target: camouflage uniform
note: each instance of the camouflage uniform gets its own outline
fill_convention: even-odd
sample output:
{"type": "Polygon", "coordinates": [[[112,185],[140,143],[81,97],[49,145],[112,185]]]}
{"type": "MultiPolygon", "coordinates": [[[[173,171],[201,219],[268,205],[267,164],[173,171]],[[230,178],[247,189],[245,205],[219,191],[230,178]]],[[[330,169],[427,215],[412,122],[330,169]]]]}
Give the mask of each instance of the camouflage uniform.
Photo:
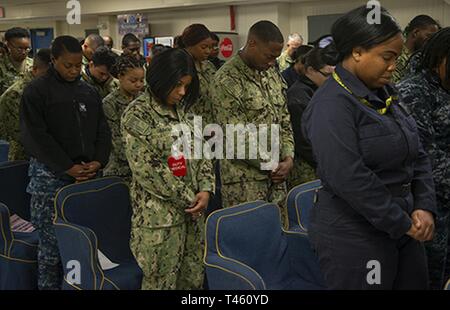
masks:
{"type": "Polygon", "coordinates": [[[215,74],[216,70],[213,64],[208,61],[204,61],[201,66],[196,65],[199,81],[199,97],[197,101],[190,107],[186,111],[187,114],[191,114],[195,115],[202,116],[202,121],[204,126],[208,124],[212,123],[213,119],[212,114],[211,89],[211,84],[215,74]]]}
{"type": "Polygon", "coordinates": [[[24,75],[24,77],[16,81],[0,98],[0,139],[3,139],[9,142],[10,146],[9,157],[8,155],[9,160],[25,160],[29,157],[25,155],[25,151],[20,141],[19,114],[20,102],[24,89],[32,79],[32,74],[29,72],[24,75]]]}
{"type": "Polygon", "coordinates": [[[13,64],[9,56],[0,57],[0,96],[16,81],[23,77],[24,77],[25,73],[30,72],[32,68],[33,62],[32,58],[27,58],[24,60],[20,69],[17,69],[13,64]]]}
{"type": "Polygon", "coordinates": [[[431,287],[435,289],[442,289],[445,282],[450,276],[449,270],[450,266],[449,242],[450,210],[450,161],[449,157],[450,151],[450,92],[441,87],[439,77],[435,74],[425,70],[407,78],[397,85],[403,102],[415,118],[417,123],[422,142],[432,161],[433,177],[436,189],[437,209],[437,214],[435,226],[435,235],[433,241],[425,243],[428,259],[431,287]],[[443,273],[447,267],[446,275],[443,273]]]}
{"type": "MultiPolygon", "coordinates": [[[[132,174],[131,197],[133,205],[131,248],[144,274],[142,289],[198,289],[202,287],[204,271],[202,262],[204,221],[194,221],[184,210],[189,207],[198,192],[205,191],[214,192],[214,179],[211,160],[187,160],[187,175],[183,177],[174,177],[168,166],[168,159],[171,155],[171,150],[174,139],[171,135],[172,127],[180,123],[187,123],[184,112],[180,108],[175,113],[155,100],[150,93],[147,91],[128,106],[121,119],[121,128],[125,143],[125,151],[132,174]]],[[[202,133],[195,133],[196,137],[202,133]]]]}
{"type": "Polygon", "coordinates": [[[104,170],[103,169],[104,176],[116,175],[124,179],[129,186],[131,182],[131,172],[125,155],[124,144],[120,127],[120,120],[123,113],[126,108],[134,99],[127,97],[119,88],[114,91],[103,99],[103,107],[105,115],[111,130],[112,138],[112,149],[108,163],[104,170]]]}
{"type": "Polygon", "coordinates": [[[30,209],[31,213],[31,222],[36,229],[39,235],[38,258],[38,286],[40,290],[52,289],[51,290],[61,289],[63,273],[56,237],[53,224],[54,212],[54,199],[56,192],[61,188],[74,182],[70,176],[56,176],[48,167],[31,157],[29,170],[30,182],[27,188],[27,192],[31,195],[30,209]]]}
{"type": "MultiPolygon", "coordinates": [[[[214,76],[217,70],[213,63],[207,60],[203,62],[200,67],[196,62],[196,68],[199,80],[199,99],[191,106],[184,110],[190,119],[191,118],[196,115],[202,117],[202,123],[203,127],[209,124],[214,123],[214,119],[212,109],[211,86],[214,76]]],[[[211,212],[221,208],[222,204],[220,190],[221,190],[219,164],[217,160],[213,160],[213,164],[215,169],[216,182],[215,186],[216,190],[216,194],[210,199],[207,214],[211,213],[211,212]]]]}
{"type": "Polygon", "coordinates": [[[411,55],[411,56],[408,62],[404,77],[404,79],[410,76],[415,74],[419,71],[419,67],[421,63],[422,59],[422,52],[420,51],[411,55]]]}
{"type": "Polygon", "coordinates": [[[89,73],[88,74],[87,66],[84,66],[82,72],[81,77],[82,75],[82,79],[90,85],[94,87],[101,97],[102,99],[109,95],[110,94],[118,88],[119,88],[119,84],[118,80],[112,77],[102,84],[97,83],[89,73]]]}
{"type": "MultiPolygon", "coordinates": [[[[254,124],[258,129],[260,124],[266,124],[269,128],[272,123],[280,126],[279,139],[280,161],[288,156],[294,158],[294,146],[293,135],[287,106],[286,93],[286,86],[277,70],[272,68],[265,72],[260,72],[253,70],[244,63],[240,56],[236,55],[225,64],[216,74],[212,88],[213,98],[213,110],[218,124],[220,124],[225,132],[226,124],[254,124]]],[[[270,171],[261,170],[260,164],[265,161],[258,159],[237,159],[237,139],[235,139],[234,159],[224,159],[220,161],[221,171],[223,206],[228,207],[241,203],[260,199],[276,202],[282,209],[283,221],[286,214],[284,206],[286,195],[286,184],[282,183],[276,186],[272,185],[269,176],[270,171]]],[[[247,157],[250,144],[246,138],[245,148],[247,157]]],[[[270,129],[267,136],[271,136],[270,129]]]]}
{"type": "Polygon", "coordinates": [[[401,54],[396,61],[396,68],[392,76],[392,83],[397,83],[401,81],[404,77],[407,72],[407,68],[410,57],[411,57],[411,53],[406,46],[404,46],[401,54]]]}
{"type": "Polygon", "coordinates": [[[282,72],[287,69],[296,62],[289,56],[287,49],[277,58],[278,65],[280,72],[282,72]]]}
{"type": "Polygon", "coordinates": [[[83,67],[87,66],[88,64],[89,66],[90,61],[83,53],[82,62],[83,67]]]}

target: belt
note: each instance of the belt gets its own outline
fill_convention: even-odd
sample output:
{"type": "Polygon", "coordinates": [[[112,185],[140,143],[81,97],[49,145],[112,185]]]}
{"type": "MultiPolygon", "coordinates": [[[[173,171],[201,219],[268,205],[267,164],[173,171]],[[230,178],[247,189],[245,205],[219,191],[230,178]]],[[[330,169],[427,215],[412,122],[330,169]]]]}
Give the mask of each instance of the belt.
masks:
{"type": "Polygon", "coordinates": [[[411,192],[411,183],[406,183],[402,184],[397,184],[387,185],[388,190],[389,190],[392,195],[393,196],[400,197],[404,197],[410,194],[411,192]]]}

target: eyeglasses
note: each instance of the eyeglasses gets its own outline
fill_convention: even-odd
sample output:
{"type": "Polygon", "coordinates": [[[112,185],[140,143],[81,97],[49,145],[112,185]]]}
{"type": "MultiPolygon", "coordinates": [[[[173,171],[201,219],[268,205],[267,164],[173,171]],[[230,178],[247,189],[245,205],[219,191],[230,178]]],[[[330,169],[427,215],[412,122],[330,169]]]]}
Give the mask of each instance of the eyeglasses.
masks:
{"type": "Polygon", "coordinates": [[[7,45],[9,46],[16,50],[20,52],[27,53],[31,51],[31,48],[30,47],[26,48],[21,47],[17,47],[10,43],[7,45]]]}

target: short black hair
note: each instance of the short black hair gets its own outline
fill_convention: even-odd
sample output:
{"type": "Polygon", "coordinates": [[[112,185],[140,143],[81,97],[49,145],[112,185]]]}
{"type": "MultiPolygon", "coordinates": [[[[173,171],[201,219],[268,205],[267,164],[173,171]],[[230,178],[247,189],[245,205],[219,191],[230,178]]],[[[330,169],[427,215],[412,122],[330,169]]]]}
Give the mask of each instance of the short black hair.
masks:
{"type": "Polygon", "coordinates": [[[439,23],[431,17],[427,15],[419,15],[415,17],[414,17],[405,28],[404,33],[405,37],[407,37],[410,33],[416,29],[420,29],[425,28],[429,26],[435,25],[440,29],[441,27],[439,23]]]}
{"type": "Polygon", "coordinates": [[[309,51],[304,57],[304,65],[306,70],[308,67],[312,67],[314,70],[318,71],[324,67],[328,65],[324,57],[324,49],[317,47],[315,47],[309,51]]]}
{"type": "Polygon", "coordinates": [[[55,59],[59,58],[62,54],[67,53],[73,53],[75,54],[82,53],[82,49],[77,39],[71,36],[60,36],[56,38],[55,38],[51,46],[52,55],[55,59]]]}
{"type": "Polygon", "coordinates": [[[130,33],[129,33],[125,35],[122,40],[122,46],[127,47],[130,43],[135,42],[140,42],[139,38],[137,38],[134,34],[130,33]]]}
{"type": "Polygon", "coordinates": [[[221,42],[220,41],[220,39],[216,33],[212,32],[211,33],[211,38],[215,41],[221,42]]]}
{"type": "Polygon", "coordinates": [[[30,38],[30,34],[29,31],[23,28],[19,27],[13,27],[15,28],[8,29],[5,34],[5,40],[7,41],[11,41],[12,39],[19,38],[30,38]]]}
{"type": "Polygon", "coordinates": [[[187,107],[192,106],[198,98],[199,92],[199,82],[193,59],[191,55],[183,49],[176,48],[167,50],[157,55],[151,62],[147,71],[146,78],[147,83],[150,90],[161,102],[166,102],[168,96],[175,87],[181,78],[188,75],[192,77],[192,81],[186,95],[183,99],[187,107]]]}
{"type": "Polygon", "coordinates": [[[307,45],[303,45],[299,47],[294,51],[292,58],[296,63],[300,62],[304,64],[304,57],[312,48],[313,50],[313,46],[307,45]]]}
{"type": "Polygon", "coordinates": [[[273,23],[267,20],[263,20],[258,22],[251,26],[250,31],[249,29],[248,37],[254,36],[260,40],[265,43],[274,42],[282,44],[284,43],[284,39],[282,34],[278,27],[273,23]]]}
{"type": "Polygon", "coordinates": [[[51,49],[47,48],[42,48],[36,53],[33,60],[33,64],[36,65],[50,65],[51,59],[51,49]]]}
{"type": "Polygon", "coordinates": [[[96,66],[106,66],[108,71],[112,71],[111,70],[115,64],[118,56],[105,46],[102,46],[96,50],[92,57],[92,61],[95,67],[96,66]]]}
{"type": "Polygon", "coordinates": [[[337,49],[339,54],[338,61],[341,61],[348,57],[352,52],[354,48],[359,47],[366,49],[370,49],[392,38],[401,33],[401,29],[396,21],[385,8],[381,7],[380,23],[369,24],[367,21],[367,17],[371,12],[372,8],[368,8],[364,5],[352,10],[341,17],[333,24],[331,31],[334,43],[331,44],[337,49]]]}
{"type": "Polygon", "coordinates": [[[177,35],[176,37],[175,35],[173,42],[173,46],[174,48],[178,48],[182,46],[179,45],[182,45],[181,40],[181,35],[177,35]]]}
{"type": "Polygon", "coordinates": [[[421,58],[421,62],[419,66],[420,69],[426,69],[432,71],[442,64],[443,61],[446,60],[446,74],[445,79],[450,79],[450,26],[442,29],[436,33],[428,40],[423,49],[421,58]]]}

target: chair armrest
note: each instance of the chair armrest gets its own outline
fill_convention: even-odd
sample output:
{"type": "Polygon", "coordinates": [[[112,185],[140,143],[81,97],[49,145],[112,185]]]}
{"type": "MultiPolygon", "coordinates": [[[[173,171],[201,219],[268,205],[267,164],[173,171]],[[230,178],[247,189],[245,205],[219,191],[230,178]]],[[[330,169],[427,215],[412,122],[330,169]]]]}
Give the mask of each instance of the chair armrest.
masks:
{"type": "Polygon", "coordinates": [[[20,260],[24,262],[34,263],[37,261],[38,239],[38,235],[37,231],[29,233],[21,232],[17,232],[13,233],[13,238],[11,242],[11,247],[10,245],[8,256],[11,258],[20,260]]]}
{"type": "Polygon", "coordinates": [[[206,266],[206,272],[208,281],[209,289],[214,290],[262,290],[266,289],[265,283],[259,274],[249,267],[236,261],[211,255],[207,257],[204,262],[206,266]]]}
{"type": "Polygon", "coordinates": [[[9,256],[9,250],[11,246],[11,243],[13,238],[10,225],[10,213],[8,207],[4,204],[0,202],[0,254],[5,256],[9,256]]]}

